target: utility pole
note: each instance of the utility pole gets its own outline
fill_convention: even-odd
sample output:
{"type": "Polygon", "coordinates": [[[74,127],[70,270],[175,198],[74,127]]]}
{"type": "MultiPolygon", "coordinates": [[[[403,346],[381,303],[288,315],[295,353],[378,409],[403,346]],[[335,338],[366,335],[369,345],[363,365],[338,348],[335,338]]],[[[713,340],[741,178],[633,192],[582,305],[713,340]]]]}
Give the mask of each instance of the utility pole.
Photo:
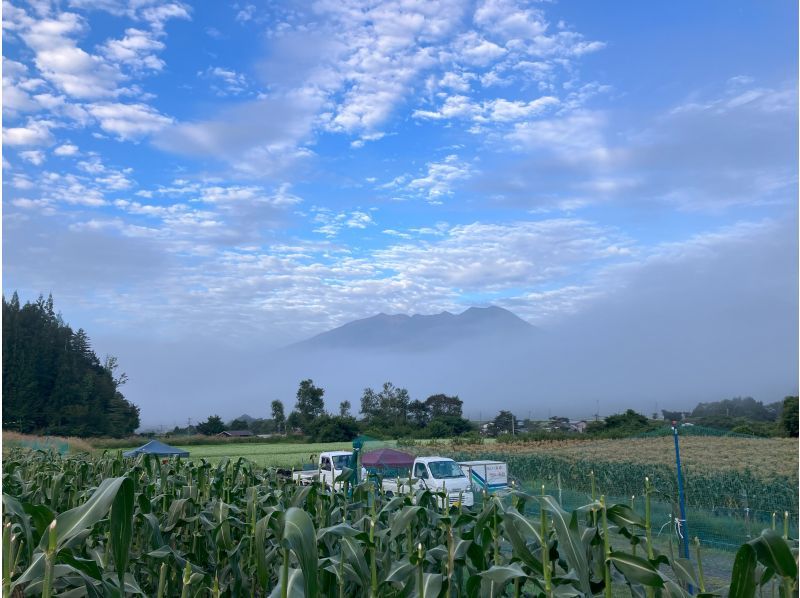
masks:
{"type": "Polygon", "coordinates": [[[187,436],[189,436],[190,435],[191,421],[192,418],[190,416],[187,420],[187,436]]]}

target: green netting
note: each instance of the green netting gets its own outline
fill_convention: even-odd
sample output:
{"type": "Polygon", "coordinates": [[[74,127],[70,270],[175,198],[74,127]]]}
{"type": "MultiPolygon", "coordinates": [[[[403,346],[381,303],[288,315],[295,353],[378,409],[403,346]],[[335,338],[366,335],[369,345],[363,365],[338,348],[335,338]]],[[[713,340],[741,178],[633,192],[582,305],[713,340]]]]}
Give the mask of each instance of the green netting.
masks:
{"type": "MultiPolygon", "coordinates": [[[[619,462],[599,462],[567,459],[542,453],[514,454],[489,451],[484,453],[454,454],[455,460],[486,459],[504,461],[508,463],[510,475],[522,481],[537,480],[555,483],[559,480],[562,487],[586,494],[590,492],[592,475],[600,492],[616,496],[642,495],[645,476],[649,477],[656,489],[663,495],[675,501],[678,493],[674,467],[663,464],[642,464],[619,462]]],[[[727,470],[716,472],[697,471],[684,467],[684,486],[688,506],[716,511],[727,509],[767,513],[788,511],[792,513],[798,513],[798,488],[796,480],[781,475],[765,480],[748,470],[737,471],[727,470]]]]}
{"type": "Polygon", "coordinates": [[[23,439],[4,440],[4,443],[10,448],[23,448],[33,450],[39,450],[47,452],[52,451],[62,455],[66,454],[69,450],[69,445],[66,441],[53,439],[54,438],[43,437],[35,440],[23,439]]]}
{"type": "MultiPolygon", "coordinates": [[[[667,544],[672,541],[676,547],[685,528],[678,529],[675,520],[679,513],[677,483],[674,469],[665,465],[577,461],[541,454],[514,455],[495,452],[452,455],[456,460],[477,459],[501,460],[508,463],[510,473],[518,486],[533,494],[539,494],[543,484],[547,494],[557,497],[565,508],[571,509],[591,503],[592,474],[595,481],[596,495],[605,494],[609,502],[632,504],[640,513],[644,512],[643,494],[645,477],[649,477],[655,490],[651,500],[654,526],[661,530],[657,538],[667,544]]],[[[686,526],[691,537],[699,537],[703,545],[719,552],[720,567],[729,573],[733,553],[741,544],[758,535],[765,528],[771,526],[774,512],[778,530],[782,530],[785,512],[791,537],[798,537],[798,487],[796,481],[780,477],[765,481],[748,471],[696,472],[688,469],[683,472],[687,504],[686,526]]]]}
{"type": "MultiPolygon", "coordinates": [[[[742,544],[759,535],[762,530],[772,526],[772,512],[737,509],[711,509],[696,507],[687,507],[686,522],[680,521],[678,504],[663,496],[660,501],[657,496],[651,499],[651,512],[654,544],[659,551],[681,553],[683,538],[688,534],[689,538],[699,538],[703,549],[703,563],[707,575],[725,583],[730,580],[735,552],[742,544]]],[[[550,479],[540,480],[526,480],[516,484],[521,489],[532,494],[540,494],[543,484],[545,493],[555,497],[566,510],[571,510],[591,503],[591,494],[568,489],[550,479]]],[[[623,503],[630,505],[639,513],[644,515],[644,496],[623,496],[608,494],[606,498],[607,504],[623,503]]],[[[788,515],[789,537],[798,538],[798,514],[796,510],[788,515]]],[[[538,503],[530,500],[526,505],[526,515],[538,516],[538,503]]],[[[776,513],[776,529],[782,533],[784,522],[784,511],[776,513]]],[[[689,555],[694,561],[695,553],[692,548],[689,555]]]]}

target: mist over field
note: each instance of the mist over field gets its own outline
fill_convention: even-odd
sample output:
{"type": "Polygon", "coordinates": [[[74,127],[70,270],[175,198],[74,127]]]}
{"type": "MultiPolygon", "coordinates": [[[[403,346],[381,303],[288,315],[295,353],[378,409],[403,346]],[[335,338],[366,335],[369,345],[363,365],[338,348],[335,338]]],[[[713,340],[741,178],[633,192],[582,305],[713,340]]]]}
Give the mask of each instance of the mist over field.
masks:
{"type": "MultiPolygon", "coordinates": [[[[270,339],[251,339],[240,345],[222,337],[181,344],[124,345],[131,351],[121,355],[131,376],[130,396],[141,397],[144,425],[186,424],[180,413],[201,419],[213,412],[230,419],[239,415],[267,416],[269,401],[277,397],[292,407],[299,380],[309,377],[325,389],[326,406],[334,413],[342,400],[350,400],[356,412],[364,387],[379,388],[386,380],[408,389],[413,399],[441,392],[461,397],[467,417],[487,419],[501,409],[512,409],[521,417],[547,418],[551,415],[590,417],[632,408],[648,415],[660,409],[690,409],[697,403],[747,395],[767,403],[797,392],[797,255],[783,250],[791,241],[791,227],[763,227],[753,239],[733,235],[721,241],[698,240],[695,248],[655,258],[647,264],[607,273],[610,290],[590,306],[546,326],[534,327],[520,320],[509,329],[507,312],[499,321],[487,310],[475,310],[480,328],[470,327],[461,338],[453,328],[436,343],[424,330],[437,331],[443,316],[423,318],[421,326],[388,334],[381,317],[344,327],[297,344],[270,347],[270,339]],[[135,376],[137,369],[157,371],[157,363],[167,358],[172,365],[168,376],[135,376]],[[191,405],[171,403],[170,396],[179,396],[192,387],[191,405]]],[[[444,318],[446,326],[459,318],[444,318]]]]}

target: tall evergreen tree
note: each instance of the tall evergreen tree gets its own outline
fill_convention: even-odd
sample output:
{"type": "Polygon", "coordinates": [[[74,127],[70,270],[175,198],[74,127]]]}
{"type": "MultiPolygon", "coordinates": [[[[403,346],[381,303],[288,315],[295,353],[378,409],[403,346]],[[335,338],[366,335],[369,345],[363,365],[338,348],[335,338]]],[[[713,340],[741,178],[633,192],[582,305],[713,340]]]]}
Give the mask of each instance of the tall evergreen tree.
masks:
{"type": "Polygon", "coordinates": [[[21,306],[16,291],[8,302],[3,296],[2,306],[3,326],[2,390],[3,394],[3,428],[26,432],[82,436],[127,436],[139,426],[139,409],[124,398],[117,388],[127,379],[124,374],[114,377],[116,358],[110,358],[103,367],[92,349],[88,336],[84,330],[73,331],[55,311],[52,296],[38,298],[36,302],[21,306]]]}

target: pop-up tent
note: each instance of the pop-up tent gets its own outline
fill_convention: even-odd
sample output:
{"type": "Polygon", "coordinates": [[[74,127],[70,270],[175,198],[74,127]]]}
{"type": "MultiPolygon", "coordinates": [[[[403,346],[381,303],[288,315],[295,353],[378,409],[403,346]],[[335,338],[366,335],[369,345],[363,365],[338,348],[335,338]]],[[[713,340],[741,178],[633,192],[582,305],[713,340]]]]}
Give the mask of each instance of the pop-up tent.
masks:
{"type": "Polygon", "coordinates": [[[123,456],[128,457],[134,457],[140,454],[151,454],[159,456],[165,456],[188,457],[190,452],[165,444],[157,440],[153,440],[140,447],[123,453],[123,456]]]}
{"type": "Polygon", "coordinates": [[[413,464],[414,460],[414,456],[391,448],[382,448],[377,450],[371,451],[363,454],[361,460],[362,466],[376,473],[380,473],[383,476],[407,475],[413,464]]]}

